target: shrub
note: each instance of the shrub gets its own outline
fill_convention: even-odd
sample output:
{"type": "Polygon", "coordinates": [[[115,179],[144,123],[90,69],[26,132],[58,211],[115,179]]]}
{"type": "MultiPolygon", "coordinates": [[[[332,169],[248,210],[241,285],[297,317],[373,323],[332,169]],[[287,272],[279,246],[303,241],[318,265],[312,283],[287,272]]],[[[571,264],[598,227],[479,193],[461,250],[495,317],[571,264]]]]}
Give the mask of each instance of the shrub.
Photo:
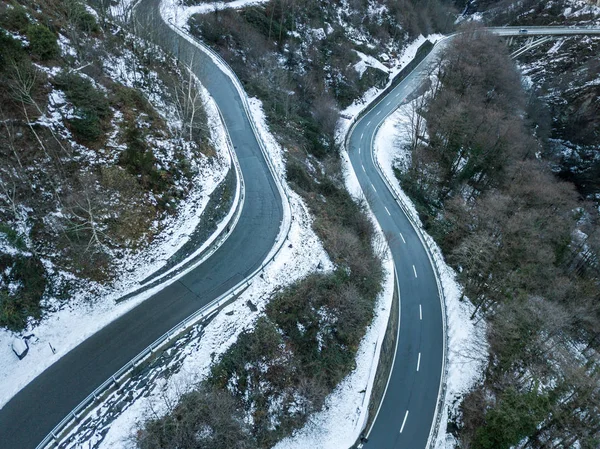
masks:
{"type": "Polygon", "coordinates": [[[0,223],[0,232],[6,235],[8,242],[16,248],[22,251],[26,251],[26,245],[22,237],[12,228],[4,223],[0,223]]]}
{"type": "Polygon", "coordinates": [[[9,67],[9,63],[22,60],[24,55],[25,54],[20,42],[15,39],[9,35],[0,28],[0,72],[5,71],[9,67]]]}
{"type": "Polygon", "coordinates": [[[78,0],[66,0],[66,6],[70,20],[79,30],[87,33],[91,33],[99,31],[99,28],[95,18],[91,13],[89,13],[84,4],[78,0]]]}
{"type": "Polygon", "coordinates": [[[23,6],[16,3],[12,3],[10,7],[6,7],[5,11],[0,15],[0,25],[8,30],[15,31],[21,34],[26,34],[29,23],[29,19],[27,15],[26,10],[23,6]]]}
{"type": "Polygon", "coordinates": [[[6,255],[0,255],[0,270],[3,274],[5,283],[12,282],[18,285],[16,291],[10,292],[6,289],[0,289],[0,325],[16,331],[23,329],[27,322],[28,317],[40,318],[41,312],[40,302],[46,288],[46,273],[41,261],[35,257],[18,255],[14,256],[6,255]]]}
{"type": "Polygon", "coordinates": [[[85,110],[78,112],[79,118],[71,119],[68,121],[71,126],[71,129],[82,142],[87,143],[91,143],[97,141],[102,136],[103,132],[99,117],[92,112],[85,110]]]}
{"type": "Polygon", "coordinates": [[[103,92],[96,88],[90,80],[72,72],[64,72],[55,77],[54,82],[56,86],[64,91],[67,98],[73,105],[76,109],[78,118],[68,120],[72,130],[78,139],[84,143],[92,143],[97,141],[103,136],[104,132],[103,121],[109,118],[111,114],[110,105],[103,92]]]}
{"type": "Polygon", "coordinates": [[[237,401],[226,391],[220,391],[202,385],[200,389],[183,395],[173,412],[161,418],[148,422],[143,430],[138,433],[137,438],[138,447],[142,449],[158,449],[168,447],[191,448],[230,449],[251,449],[256,447],[254,440],[249,436],[250,430],[249,425],[245,423],[237,401]]]}
{"type": "Polygon", "coordinates": [[[27,30],[27,34],[30,44],[30,50],[33,56],[43,61],[53,59],[59,56],[60,51],[55,34],[43,24],[33,24],[28,26],[27,30]]]}
{"type": "Polygon", "coordinates": [[[104,93],[95,87],[91,81],[75,72],[62,72],[54,78],[54,85],[64,91],[67,98],[76,108],[94,113],[101,119],[105,119],[109,117],[111,112],[109,102],[104,93]]]}

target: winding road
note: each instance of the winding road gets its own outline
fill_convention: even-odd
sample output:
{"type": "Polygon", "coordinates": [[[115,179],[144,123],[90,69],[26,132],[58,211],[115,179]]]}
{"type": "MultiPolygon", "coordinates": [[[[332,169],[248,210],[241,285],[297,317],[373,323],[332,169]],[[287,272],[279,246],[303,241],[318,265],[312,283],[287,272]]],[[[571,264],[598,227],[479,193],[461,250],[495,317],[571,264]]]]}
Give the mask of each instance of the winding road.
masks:
{"type": "MultiPolygon", "coordinates": [[[[396,269],[400,299],[400,314],[396,353],[384,397],[372,425],[365,432],[366,438],[359,447],[378,449],[406,449],[427,448],[437,430],[438,394],[441,390],[444,365],[444,330],[441,303],[434,270],[427,252],[418,233],[389,189],[374,159],[374,138],[383,121],[414,93],[429,75],[429,67],[434,62],[454,35],[450,35],[437,43],[432,50],[411,73],[355,123],[347,139],[347,148],[351,163],[368,202],[382,229],[387,236],[391,236],[389,243],[396,269]]],[[[498,27],[485,30],[500,36],[515,36],[544,35],[555,36],[578,35],[600,35],[600,28],[537,27],[498,27]]]]}
{"type": "Polygon", "coordinates": [[[278,235],[283,217],[282,199],[244,110],[242,100],[231,79],[222,72],[211,59],[198,50],[192,43],[174,33],[159,17],[158,10],[159,0],[141,0],[137,9],[142,28],[152,30],[155,38],[185,61],[194,60],[195,73],[210,92],[220,109],[236,152],[245,181],[245,202],[237,225],[228,238],[210,258],[194,270],[93,335],[60,359],[37,377],[9,401],[0,411],[0,449],[32,449],[82,400],[98,386],[169,329],[243,280],[261,264],[272,248],[278,235]]]}
{"type": "Polygon", "coordinates": [[[364,447],[378,449],[403,448],[422,448],[426,447],[435,414],[444,359],[444,330],[442,318],[442,307],[435,274],[427,252],[416,230],[402,210],[380,174],[374,160],[373,145],[376,133],[387,116],[392,113],[419,87],[426,76],[429,63],[435,59],[442,47],[438,44],[423,61],[400,83],[355,124],[347,140],[347,148],[351,163],[368,202],[383,231],[389,238],[389,244],[395,264],[400,298],[400,316],[396,352],[392,369],[385,394],[372,427],[368,430],[364,447]]]}
{"type": "MultiPolygon", "coordinates": [[[[87,395],[164,332],[238,283],[262,263],[276,241],[283,215],[282,199],[243,106],[243,102],[231,79],[209,58],[186,39],[176,34],[161,20],[158,11],[160,0],[141,0],[137,8],[140,25],[162,45],[185,61],[195,60],[194,71],[217,102],[234,145],[245,181],[245,201],[238,224],[224,244],[203,264],[86,340],[37,377],[0,410],[0,449],[32,449],[87,395]]],[[[401,300],[399,336],[395,360],[385,396],[373,425],[369,430],[365,447],[380,449],[425,447],[435,418],[444,357],[444,334],[441,304],[434,272],[427,253],[418,235],[388,189],[374,163],[372,153],[373,140],[379,125],[421,82],[424,69],[442,47],[438,44],[424,62],[356,124],[348,141],[350,159],[360,183],[383,230],[393,236],[390,244],[397,270],[401,300]]],[[[511,35],[523,35],[519,29],[513,29],[511,35]]]]}

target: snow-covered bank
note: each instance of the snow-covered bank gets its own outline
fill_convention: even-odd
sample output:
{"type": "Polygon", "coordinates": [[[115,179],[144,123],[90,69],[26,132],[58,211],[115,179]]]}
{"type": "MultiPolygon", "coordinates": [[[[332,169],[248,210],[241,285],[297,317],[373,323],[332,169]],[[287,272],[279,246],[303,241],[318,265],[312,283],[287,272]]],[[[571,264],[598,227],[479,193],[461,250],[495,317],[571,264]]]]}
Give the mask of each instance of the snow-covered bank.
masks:
{"type": "Polygon", "coordinates": [[[270,0],[236,0],[229,2],[218,2],[206,3],[199,5],[189,7],[181,4],[179,0],[163,0],[161,3],[161,15],[167,22],[171,22],[180,28],[187,29],[187,24],[190,17],[196,14],[204,14],[226,9],[239,9],[254,5],[267,3],[270,0]]]}
{"type": "Polygon", "coordinates": [[[197,162],[197,173],[194,184],[198,187],[190,193],[187,199],[180,204],[176,215],[163,224],[165,231],[158,235],[149,247],[138,253],[124,253],[119,263],[117,283],[111,286],[103,286],[90,283],[87,288],[74,292],[65,307],[57,300],[50,300],[44,305],[51,310],[41,322],[26,329],[21,335],[29,336],[29,354],[20,362],[10,349],[15,334],[6,330],[0,330],[0,407],[35,377],[74,347],[94,333],[157,292],[161,287],[154,288],[116,306],[117,299],[138,288],[142,280],[162,266],[189,238],[190,234],[196,227],[213,191],[225,177],[232,163],[224,126],[220,119],[216,105],[205,90],[200,87],[206,107],[211,139],[216,155],[213,159],[203,158],[197,162]]]}
{"type": "Polygon", "coordinates": [[[375,157],[395,191],[418,225],[431,250],[440,274],[440,279],[443,289],[446,309],[448,357],[447,366],[447,385],[444,405],[441,411],[442,415],[435,445],[436,449],[450,449],[455,447],[454,437],[445,433],[449,415],[455,418],[460,400],[481,378],[487,362],[486,329],[484,320],[470,320],[474,307],[466,297],[461,301],[462,287],[457,283],[455,271],[445,263],[443,255],[438,245],[423,229],[414,205],[403,191],[393,172],[393,167],[403,170],[410,161],[410,156],[407,152],[406,146],[410,141],[409,117],[412,112],[411,104],[406,104],[387,117],[378,132],[375,141],[375,157]]]}
{"type": "Polygon", "coordinates": [[[391,58],[390,54],[385,56],[392,68],[388,69],[389,76],[389,80],[387,84],[384,88],[371,87],[360,99],[356,100],[348,107],[341,112],[341,117],[336,132],[336,138],[339,143],[342,143],[355,119],[380,93],[390,86],[393,80],[400,72],[405,67],[413,60],[419,48],[427,39],[434,44],[445,36],[438,34],[432,34],[426,37],[421,35],[404,48],[404,50],[395,58],[391,58]]]}

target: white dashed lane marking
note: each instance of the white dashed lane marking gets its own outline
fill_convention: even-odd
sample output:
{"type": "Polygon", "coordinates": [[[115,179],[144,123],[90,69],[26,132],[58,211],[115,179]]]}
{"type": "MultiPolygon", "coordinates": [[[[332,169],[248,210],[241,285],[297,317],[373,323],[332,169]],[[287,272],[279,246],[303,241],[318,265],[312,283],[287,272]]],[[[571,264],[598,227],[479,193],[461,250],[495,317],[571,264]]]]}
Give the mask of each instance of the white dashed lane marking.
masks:
{"type": "Polygon", "coordinates": [[[400,433],[402,433],[406,423],[409,412],[408,410],[407,410],[404,418],[402,424],[400,431],[400,433]]]}

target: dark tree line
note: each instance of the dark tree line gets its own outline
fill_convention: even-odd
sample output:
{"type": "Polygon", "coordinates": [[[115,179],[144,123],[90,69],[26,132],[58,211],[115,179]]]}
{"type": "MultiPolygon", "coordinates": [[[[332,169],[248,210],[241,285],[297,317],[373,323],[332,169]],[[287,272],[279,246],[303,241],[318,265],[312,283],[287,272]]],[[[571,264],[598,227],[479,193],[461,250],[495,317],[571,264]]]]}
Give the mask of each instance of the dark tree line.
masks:
{"type": "Polygon", "coordinates": [[[568,448],[577,443],[586,448],[597,447],[600,436],[600,370],[597,354],[600,323],[598,253],[599,213],[578,195],[573,185],[559,180],[540,156],[542,146],[528,126],[526,96],[504,44],[496,38],[471,30],[453,41],[438,65],[438,83],[417,112],[426,119],[426,134],[413,143],[412,164],[399,178],[415,200],[427,228],[441,245],[450,263],[457,269],[465,296],[476,306],[472,319],[488,319],[489,364],[484,382],[466,397],[462,405],[462,425],[457,432],[462,446],[478,449],[507,448],[517,445],[530,448],[568,448]]]}

